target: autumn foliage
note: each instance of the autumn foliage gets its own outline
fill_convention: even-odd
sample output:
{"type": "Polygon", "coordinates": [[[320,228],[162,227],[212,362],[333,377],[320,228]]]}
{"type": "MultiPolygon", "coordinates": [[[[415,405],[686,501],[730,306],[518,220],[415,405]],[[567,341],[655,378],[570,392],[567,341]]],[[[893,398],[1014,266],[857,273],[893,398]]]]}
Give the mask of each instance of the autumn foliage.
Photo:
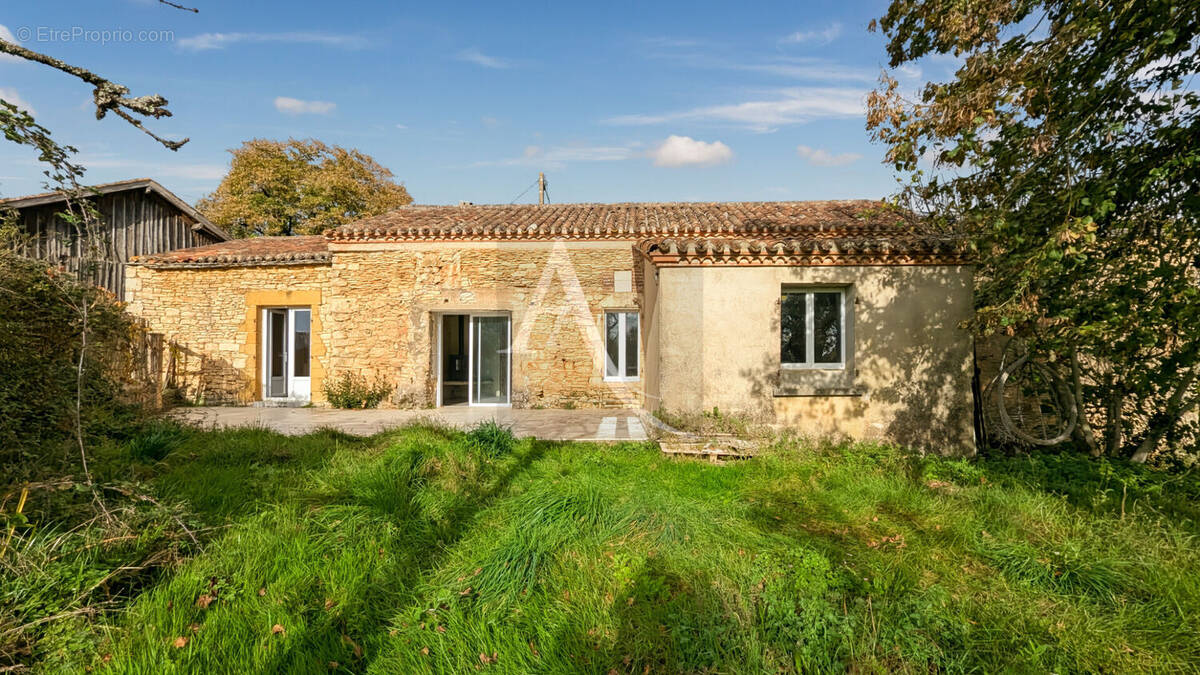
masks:
{"type": "Polygon", "coordinates": [[[328,145],[313,139],[280,141],[253,139],[230,151],[233,157],[230,170],[216,190],[199,201],[197,207],[205,216],[237,237],[318,234],[325,230],[359,218],[379,214],[410,203],[412,199],[403,185],[395,182],[392,173],[368,155],[357,150],[328,145]]]}
{"type": "Polygon", "coordinates": [[[891,68],[932,57],[958,64],[952,78],[909,93],[888,75],[869,99],[868,129],[886,148],[888,162],[908,180],[900,199],[942,227],[968,238],[978,258],[976,327],[982,335],[1017,339],[1059,391],[1058,398],[1080,414],[1069,441],[1092,452],[1144,460],[1157,454],[1194,455],[1198,429],[1193,412],[1200,403],[1200,189],[1200,97],[1193,80],[1200,67],[1200,3],[1157,0],[1098,2],[1091,0],[985,0],[981,2],[894,0],[876,26],[886,36],[891,68]]]}

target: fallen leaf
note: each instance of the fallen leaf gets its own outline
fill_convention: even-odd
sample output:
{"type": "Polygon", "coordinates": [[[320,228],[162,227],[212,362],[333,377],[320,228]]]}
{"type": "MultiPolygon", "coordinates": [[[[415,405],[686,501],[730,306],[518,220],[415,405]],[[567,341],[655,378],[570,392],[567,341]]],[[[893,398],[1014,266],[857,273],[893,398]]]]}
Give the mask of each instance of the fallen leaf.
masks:
{"type": "Polygon", "coordinates": [[[200,624],[196,623],[192,623],[189,627],[193,634],[198,633],[201,627],[200,624]]]}
{"type": "Polygon", "coordinates": [[[181,648],[185,647],[188,643],[188,638],[182,636],[177,638],[173,641],[172,646],[176,648],[181,648]]]}
{"type": "Polygon", "coordinates": [[[474,571],[474,576],[475,576],[479,575],[482,571],[482,567],[477,567],[474,571]]]}
{"type": "Polygon", "coordinates": [[[479,653],[479,659],[483,664],[488,665],[492,663],[491,658],[485,653],[479,653]]]}
{"type": "Polygon", "coordinates": [[[425,647],[420,650],[422,654],[427,656],[430,652],[429,647],[425,647]]]}
{"type": "Polygon", "coordinates": [[[459,595],[462,596],[466,596],[470,595],[472,591],[472,587],[468,587],[462,591],[460,591],[459,595]]]}
{"type": "Polygon", "coordinates": [[[532,654],[536,657],[540,657],[540,652],[536,647],[533,641],[529,641],[528,644],[532,654]]]}
{"type": "Polygon", "coordinates": [[[211,604],[215,598],[212,596],[207,594],[203,594],[197,598],[196,606],[201,609],[207,609],[211,604]]]}
{"type": "Polygon", "coordinates": [[[436,626],[436,631],[440,633],[444,633],[447,631],[446,630],[445,626],[439,624],[439,625],[436,626]]]}
{"type": "Polygon", "coordinates": [[[284,634],[285,630],[283,626],[279,624],[274,624],[271,630],[272,634],[284,634]]]}
{"type": "Polygon", "coordinates": [[[338,668],[340,664],[336,661],[329,661],[328,665],[330,669],[336,669],[338,668]]]}
{"type": "Polygon", "coordinates": [[[258,589],[258,594],[260,597],[265,596],[266,592],[266,591],[265,587],[260,587],[259,591],[258,589]]]}
{"type": "Polygon", "coordinates": [[[343,642],[351,647],[355,659],[361,659],[363,654],[362,648],[351,638],[347,635],[343,634],[342,639],[343,642]]]}
{"type": "Polygon", "coordinates": [[[330,598],[326,598],[324,605],[325,610],[328,610],[335,606],[335,601],[330,598]]]}

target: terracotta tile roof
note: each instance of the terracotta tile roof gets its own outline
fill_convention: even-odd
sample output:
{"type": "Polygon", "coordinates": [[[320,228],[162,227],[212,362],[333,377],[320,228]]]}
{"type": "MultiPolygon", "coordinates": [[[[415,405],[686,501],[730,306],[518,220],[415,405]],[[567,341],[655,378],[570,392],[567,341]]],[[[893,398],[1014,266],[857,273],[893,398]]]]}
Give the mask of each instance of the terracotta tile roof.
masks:
{"type": "Polygon", "coordinates": [[[306,265],[327,263],[332,259],[324,236],[311,236],[280,236],[237,239],[210,245],[177,250],[134,258],[130,263],[157,268],[185,268],[260,265],[306,265]]]}
{"type": "Polygon", "coordinates": [[[824,265],[881,265],[962,264],[968,259],[962,242],[959,238],[904,234],[893,236],[853,237],[842,236],[781,239],[662,238],[644,240],[635,247],[657,266],[724,265],[754,266],[773,265],[803,266],[824,265]]]}
{"type": "Polygon", "coordinates": [[[636,241],[652,237],[695,237],[730,236],[734,237],[827,236],[873,236],[912,233],[917,226],[915,219],[873,200],[845,201],[688,203],[644,203],[527,205],[405,206],[387,213],[357,221],[326,232],[326,237],[333,241],[505,240],[572,239],[625,239],[636,241]]]}

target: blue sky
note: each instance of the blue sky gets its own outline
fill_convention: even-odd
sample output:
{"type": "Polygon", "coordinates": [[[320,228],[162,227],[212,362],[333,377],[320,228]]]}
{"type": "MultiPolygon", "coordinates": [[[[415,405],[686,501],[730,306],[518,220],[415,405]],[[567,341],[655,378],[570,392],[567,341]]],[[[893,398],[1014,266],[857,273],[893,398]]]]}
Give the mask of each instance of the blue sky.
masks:
{"type": "MultiPolygon", "coordinates": [[[[87,85],[43,66],[0,57],[0,97],[29,107],[58,140],[78,147],[91,183],[150,175],[191,202],[215,188],[228,165],[228,150],[251,138],[312,138],[365,151],[393,171],[419,203],[509,203],[545,170],[553,202],[781,200],[881,197],[895,191],[895,179],[864,129],[864,100],[887,61],[881,36],[866,31],[867,21],[885,12],[885,2],[489,2],[485,3],[289,2],[190,0],[200,13],[180,12],[150,0],[63,1],[54,3],[10,3],[0,15],[3,30],[26,46],[83,66],[129,86],[135,94],[163,93],[176,116],[148,123],[157,133],[192,141],[174,154],[117,118],[95,121],[87,85]]],[[[28,150],[0,141],[0,195],[12,196],[41,190],[40,168],[28,150]]],[[[949,64],[937,61],[896,74],[907,88],[948,76],[949,64]]],[[[532,189],[520,201],[537,200],[532,189]]]]}

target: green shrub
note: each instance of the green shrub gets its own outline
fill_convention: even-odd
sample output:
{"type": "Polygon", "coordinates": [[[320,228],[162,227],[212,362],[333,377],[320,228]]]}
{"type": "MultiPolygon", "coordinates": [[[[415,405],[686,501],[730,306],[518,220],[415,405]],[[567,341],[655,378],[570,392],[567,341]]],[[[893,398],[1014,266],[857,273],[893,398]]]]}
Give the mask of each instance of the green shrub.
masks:
{"type": "Polygon", "coordinates": [[[500,424],[493,420],[489,420],[479,424],[466,433],[466,438],[468,449],[491,458],[501,457],[511,453],[516,441],[510,427],[500,424]]]}
{"type": "Polygon", "coordinates": [[[187,433],[176,424],[161,420],[157,420],[146,425],[140,433],[133,436],[129,441],[127,445],[130,456],[146,463],[161,461],[176,447],[184,440],[187,433]]]}
{"type": "Polygon", "coordinates": [[[92,438],[107,436],[119,428],[138,423],[139,408],[129,403],[125,387],[134,323],[105,291],[78,284],[44,263],[0,250],[0,365],[0,475],[13,480],[34,479],[60,470],[71,471],[74,454],[63,453],[57,446],[70,437],[74,429],[77,370],[82,322],[77,307],[88,306],[88,347],[84,361],[81,420],[86,434],[92,438]]]}
{"type": "Polygon", "coordinates": [[[365,409],[378,407],[392,392],[393,388],[384,378],[378,377],[374,382],[370,383],[362,376],[348,371],[342,373],[339,377],[326,380],[324,390],[327,401],[334,407],[346,409],[365,409]]]}

